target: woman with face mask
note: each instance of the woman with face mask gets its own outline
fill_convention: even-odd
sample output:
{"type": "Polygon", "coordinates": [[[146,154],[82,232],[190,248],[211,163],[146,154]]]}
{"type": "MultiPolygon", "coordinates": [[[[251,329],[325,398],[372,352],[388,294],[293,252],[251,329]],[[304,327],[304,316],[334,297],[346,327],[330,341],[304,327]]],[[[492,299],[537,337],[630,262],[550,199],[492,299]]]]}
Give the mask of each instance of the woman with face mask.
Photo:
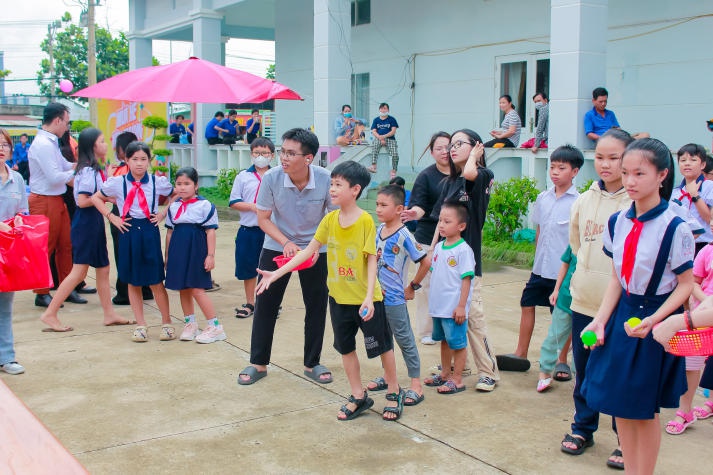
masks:
{"type": "Polygon", "coordinates": [[[341,146],[345,146],[357,144],[361,144],[363,142],[364,128],[364,122],[354,117],[350,106],[346,104],[342,106],[342,112],[339,117],[335,120],[334,129],[336,137],[336,143],[341,146]]]}

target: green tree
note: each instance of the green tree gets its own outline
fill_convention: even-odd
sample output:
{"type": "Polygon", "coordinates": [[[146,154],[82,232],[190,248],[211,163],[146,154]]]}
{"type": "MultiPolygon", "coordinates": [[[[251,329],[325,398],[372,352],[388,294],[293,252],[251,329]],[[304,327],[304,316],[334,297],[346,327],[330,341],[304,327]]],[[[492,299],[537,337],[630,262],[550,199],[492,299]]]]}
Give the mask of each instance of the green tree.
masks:
{"type": "Polygon", "coordinates": [[[276,79],[275,70],[275,65],[274,63],[269,65],[266,71],[265,78],[268,79],[274,80],[276,79]]]}
{"type": "Polygon", "coordinates": [[[11,72],[10,70],[0,70],[0,79],[8,76],[12,73],[11,72]]]}
{"type": "MultiPolygon", "coordinates": [[[[87,34],[85,29],[73,24],[68,24],[62,30],[57,33],[53,44],[54,70],[55,78],[70,79],[77,90],[87,87],[87,34]]],[[[97,82],[129,70],[129,58],[128,41],[122,32],[117,38],[113,37],[109,31],[100,27],[96,27],[97,75],[97,82]]],[[[50,78],[49,43],[49,38],[45,37],[40,46],[48,57],[41,60],[37,78],[41,93],[47,95],[64,95],[59,89],[59,80],[50,78]]]]}

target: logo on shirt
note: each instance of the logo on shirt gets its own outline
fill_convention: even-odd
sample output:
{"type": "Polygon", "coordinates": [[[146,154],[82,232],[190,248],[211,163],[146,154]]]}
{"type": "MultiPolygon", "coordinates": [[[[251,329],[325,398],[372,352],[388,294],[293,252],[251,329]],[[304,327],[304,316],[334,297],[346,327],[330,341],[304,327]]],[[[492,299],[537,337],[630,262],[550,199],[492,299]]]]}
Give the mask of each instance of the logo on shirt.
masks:
{"type": "Polygon", "coordinates": [[[391,250],[394,255],[395,255],[399,254],[400,250],[400,246],[399,248],[398,244],[394,244],[391,250]]]}
{"type": "Polygon", "coordinates": [[[597,224],[597,222],[593,220],[587,220],[585,226],[583,235],[583,239],[585,242],[596,241],[603,232],[605,226],[602,224],[597,224]]]}
{"type": "Polygon", "coordinates": [[[457,265],[457,261],[455,257],[456,256],[449,256],[449,257],[447,261],[448,266],[452,267],[456,267],[457,265]]]}
{"type": "Polygon", "coordinates": [[[352,260],[356,259],[357,255],[357,253],[355,249],[350,247],[345,249],[344,253],[347,258],[347,259],[352,260]]]}
{"type": "Polygon", "coordinates": [[[353,269],[350,267],[339,266],[338,269],[338,274],[340,277],[344,277],[346,280],[351,281],[349,280],[354,280],[355,277],[353,269]]]}
{"type": "Polygon", "coordinates": [[[416,249],[419,251],[423,251],[423,248],[420,243],[416,243],[416,249]]]}

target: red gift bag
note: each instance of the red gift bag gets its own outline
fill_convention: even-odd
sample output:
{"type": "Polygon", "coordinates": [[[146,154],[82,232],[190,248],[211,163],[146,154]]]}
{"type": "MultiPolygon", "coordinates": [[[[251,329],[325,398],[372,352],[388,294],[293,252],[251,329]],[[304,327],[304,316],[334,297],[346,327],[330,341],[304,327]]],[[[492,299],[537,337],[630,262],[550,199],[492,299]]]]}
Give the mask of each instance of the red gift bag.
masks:
{"type": "Polygon", "coordinates": [[[23,225],[15,226],[14,217],[4,222],[14,228],[8,232],[0,231],[0,291],[5,292],[49,288],[53,287],[53,282],[48,259],[48,249],[49,219],[42,215],[22,216],[23,225]]]}

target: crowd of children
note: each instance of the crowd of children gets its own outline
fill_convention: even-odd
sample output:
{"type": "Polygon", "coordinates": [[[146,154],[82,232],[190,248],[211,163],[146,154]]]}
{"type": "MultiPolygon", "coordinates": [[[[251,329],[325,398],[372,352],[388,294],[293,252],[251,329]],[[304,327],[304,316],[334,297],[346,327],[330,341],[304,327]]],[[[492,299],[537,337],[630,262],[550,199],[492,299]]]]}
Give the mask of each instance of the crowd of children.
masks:
{"type": "MultiPolygon", "coordinates": [[[[251,143],[252,166],[236,175],[229,204],[242,214],[235,242],[235,277],[244,282],[245,303],[235,311],[237,319],[254,316],[251,365],[240,373],[239,384],[249,385],[265,377],[275,321],[290,273],[299,267],[306,306],[318,310],[328,303],[334,336],[334,347],[341,355],[351,394],[337,414],[337,420],[352,420],[375,404],[368,392],[386,391],[383,420],[398,421],[405,407],[423,402],[421,363],[406,303],[429,277],[428,313],[432,319],[432,340],[440,343],[441,369],[422,381],[441,394],[455,394],[467,389],[463,381],[469,345],[478,377],[476,391],[493,391],[502,370],[526,371],[537,306],[550,307],[552,322],[541,348],[536,392],[548,392],[554,380],[567,381],[573,377],[566,356],[571,342],[575,371],[574,420],[560,450],[578,456],[594,443],[600,412],[611,416],[620,443],[606,462],[612,468],[626,468],[633,473],[652,473],[661,439],[658,414],[661,407],[681,407],[665,429],[671,435],[681,434],[695,421],[713,416],[713,401],[692,408],[696,387],[713,383],[713,364],[702,357],[678,358],[667,352],[669,337],[679,329],[713,323],[713,233],[710,226],[713,185],[705,179],[713,164],[703,147],[688,143],[677,152],[682,182],[674,187],[674,160],[664,143],[648,138],[634,141],[626,132],[613,128],[597,140],[593,165],[599,179],[580,195],[572,182],[585,161],[581,151],[567,144],[551,152],[549,176],[553,186],[538,195],[531,216],[537,227],[535,265],[522,293],[520,331],[515,352],[495,358],[489,343],[480,293],[482,270],[481,240],[494,172],[486,167],[482,138],[469,128],[433,137],[445,143],[450,172],[439,185],[440,198],[430,205],[429,221],[436,224],[429,253],[416,240],[403,222],[424,217],[424,209],[409,213],[403,187],[391,183],[379,189],[375,206],[379,225],[356,203],[370,182],[369,170],[355,162],[343,162],[328,175],[312,165],[317,142],[309,130],[293,129],[285,133],[280,167],[269,168],[276,151],[271,140],[257,136],[251,143]],[[380,357],[384,373],[363,386],[355,339],[362,330],[367,358],[380,357]],[[393,340],[401,349],[411,386],[405,391],[398,384],[393,340]],[[287,214],[278,201],[305,212],[287,214]],[[585,343],[579,336],[591,330],[597,338],[585,343]],[[418,264],[411,281],[408,277],[408,262],[418,264]],[[290,260],[281,267],[271,261],[283,255],[290,260]]],[[[198,172],[188,166],[177,171],[174,184],[149,172],[150,148],[138,140],[122,145],[124,174],[106,162],[107,145],[100,130],[91,128],[81,132],[73,187],[77,211],[72,222],[73,267],[40,319],[55,331],[72,331],[58,320],[60,305],[93,266],[96,270],[97,287],[106,325],[136,324],[131,339],[136,342],[149,341],[141,287],[149,286],[162,317],[159,340],[175,340],[166,289],[179,291],[185,325],[179,340],[210,343],[227,339],[206,289],[212,288],[211,271],[215,266],[217,215],[215,206],[198,195],[198,172]],[[111,304],[105,217],[118,232],[118,278],[128,285],[128,296],[135,322],[119,318],[111,304]],[[194,300],[207,320],[202,332],[195,318],[194,300]],[[159,225],[164,219],[167,230],[163,255],[159,225]],[[169,197],[166,208],[158,210],[160,196],[169,197]],[[116,204],[118,215],[106,208],[106,202],[116,204]]],[[[331,372],[319,363],[319,310],[305,324],[305,375],[321,383],[332,382],[331,372]]],[[[6,363],[6,372],[18,366],[9,350],[6,363]]]]}

